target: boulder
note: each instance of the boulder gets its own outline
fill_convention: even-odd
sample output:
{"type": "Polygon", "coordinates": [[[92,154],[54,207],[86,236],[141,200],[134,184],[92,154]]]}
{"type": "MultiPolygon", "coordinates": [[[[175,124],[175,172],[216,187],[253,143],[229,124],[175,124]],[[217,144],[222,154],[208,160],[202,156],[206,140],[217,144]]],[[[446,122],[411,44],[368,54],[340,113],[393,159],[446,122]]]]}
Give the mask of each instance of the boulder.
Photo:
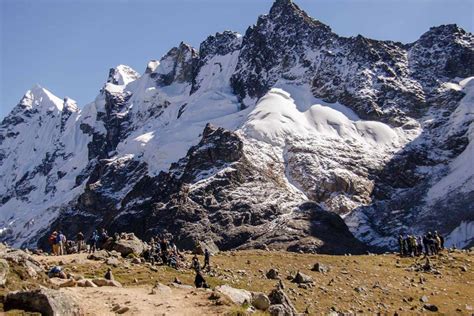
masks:
{"type": "Polygon", "coordinates": [[[116,251],[120,253],[122,257],[126,257],[131,254],[140,255],[144,252],[145,248],[145,244],[138,238],[132,233],[125,235],[125,238],[122,238],[116,241],[110,239],[104,243],[103,248],[110,251],[116,251]]]}
{"type": "Polygon", "coordinates": [[[326,265],[319,263],[315,263],[312,269],[310,270],[322,273],[326,273],[329,272],[330,268],[326,265]]]}
{"type": "Polygon", "coordinates": [[[256,309],[260,310],[265,311],[269,308],[270,304],[270,300],[269,300],[268,296],[263,293],[257,292],[253,292],[252,295],[252,299],[251,303],[256,309]]]}
{"type": "Polygon", "coordinates": [[[438,307],[436,305],[432,304],[426,304],[422,307],[425,309],[432,312],[436,312],[438,311],[438,307]]]}
{"type": "Polygon", "coordinates": [[[279,279],[279,273],[277,269],[273,269],[274,268],[270,269],[266,274],[266,277],[269,279],[279,279]]]}
{"type": "Polygon", "coordinates": [[[134,257],[131,262],[134,264],[141,264],[142,262],[140,258],[134,257]]]}
{"type": "Polygon", "coordinates": [[[95,261],[105,260],[110,257],[109,253],[107,251],[103,250],[99,250],[91,254],[89,254],[87,258],[90,260],[97,260],[95,261]]]}
{"type": "Polygon", "coordinates": [[[0,285],[1,287],[5,286],[7,280],[7,276],[9,271],[9,266],[8,262],[4,259],[0,259],[0,285]]]}
{"type": "Polygon", "coordinates": [[[77,283],[74,279],[68,279],[66,280],[59,285],[60,288],[67,287],[75,287],[77,283]]]}
{"type": "Polygon", "coordinates": [[[77,282],[77,286],[82,287],[98,287],[97,285],[92,282],[92,280],[88,279],[83,279],[78,281],[77,282]]]}
{"type": "Polygon", "coordinates": [[[300,272],[298,272],[291,282],[299,284],[306,283],[313,283],[313,281],[311,277],[307,275],[300,272]]]}
{"type": "Polygon", "coordinates": [[[204,255],[204,252],[206,248],[212,255],[213,255],[217,254],[220,251],[216,244],[211,240],[207,240],[205,241],[201,241],[197,242],[194,252],[195,254],[204,255]]]}
{"type": "Polygon", "coordinates": [[[111,257],[106,259],[106,264],[109,265],[116,267],[118,267],[120,265],[120,261],[115,257],[111,257]]]}
{"type": "Polygon", "coordinates": [[[105,286],[122,287],[121,283],[120,283],[117,281],[113,280],[109,280],[102,278],[97,278],[92,280],[92,282],[96,285],[100,287],[105,286]]]}
{"type": "Polygon", "coordinates": [[[76,286],[76,281],[73,279],[72,278],[68,279],[64,279],[56,277],[49,279],[50,283],[61,288],[64,287],[72,287],[76,286]]]}
{"type": "Polygon", "coordinates": [[[216,286],[215,291],[216,291],[226,296],[234,303],[238,305],[241,305],[245,303],[250,304],[252,301],[252,293],[249,291],[241,289],[237,289],[229,286],[227,285],[216,286]]]}
{"type": "Polygon", "coordinates": [[[160,283],[158,283],[154,286],[153,291],[154,289],[155,293],[170,294],[171,294],[172,291],[170,287],[160,283]]]}
{"type": "Polygon", "coordinates": [[[292,315],[294,314],[289,314],[287,308],[282,304],[274,304],[276,305],[271,305],[268,309],[268,311],[269,315],[274,316],[285,316],[292,315]]]}
{"type": "Polygon", "coordinates": [[[41,289],[30,291],[18,291],[7,294],[4,304],[4,310],[7,311],[14,309],[23,310],[27,312],[36,312],[46,316],[73,315],[82,315],[84,314],[75,298],[57,290],[42,288],[41,289]]]}
{"type": "Polygon", "coordinates": [[[298,314],[296,309],[293,305],[288,297],[283,290],[277,288],[272,291],[269,296],[270,301],[271,305],[268,311],[271,315],[275,315],[292,316],[298,314]],[[278,304],[280,306],[273,307],[278,304]]]}

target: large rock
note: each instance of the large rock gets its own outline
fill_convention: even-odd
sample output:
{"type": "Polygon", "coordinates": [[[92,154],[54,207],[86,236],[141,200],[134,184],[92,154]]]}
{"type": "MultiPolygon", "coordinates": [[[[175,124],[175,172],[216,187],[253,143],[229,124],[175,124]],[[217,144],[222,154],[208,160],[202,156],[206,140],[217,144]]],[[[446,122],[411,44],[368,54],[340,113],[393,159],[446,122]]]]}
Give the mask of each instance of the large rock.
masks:
{"type": "Polygon", "coordinates": [[[92,282],[92,280],[88,279],[83,279],[78,281],[77,282],[77,286],[82,287],[98,287],[97,285],[92,282]]]}
{"type": "Polygon", "coordinates": [[[240,305],[245,304],[250,304],[252,301],[252,293],[249,291],[241,289],[237,289],[229,286],[227,285],[216,286],[215,291],[216,291],[223,294],[229,298],[230,300],[236,304],[240,305]]]}
{"type": "Polygon", "coordinates": [[[109,280],[102,278],[97,278],[92,280],[92,282],[96,285],[100,287],[104,286],[121,287],[122,287],[121,283],[120,283],[117,281],[113,280],[109,280]]]}
{"type": "Polygon", "coordinates": [[[296,309],[291,302],[287,295],[280,289],[275,289],[270,293],[269,297],[271,304],[269,311],[270,315],[287,316],[292,316],[298,314],[296,309]]]}
{"type": "Polygon", "coordinates": [[[298,272],[294,278],[293,278],[292,282],[295,283],[300,284],[309,283],[313,283],[313,279],[309,276],[305,274],[298,271],[298,272]]]}
{"type": "Polygon", "coordinates": [[[95,260],[99,261],[101,260],[105,260],[110,257],[109,253],[107,251],[103,250],[98,250],[100,251],[96,251],[93,253],[89,254],[87,258],[91,260],[95,260]]]}
{"type": "Polygon", "coordinates": [[[326,273],[329,272],[330,268],[326,265],[319,263],[315,263],[312,269],[310,270],[322,273],[326,273]]]}
{"type": "Polygon", "coordinates": [[[145,248],[145,244],[138,238],[132,233],[128,233],[125,238],[114,241],[113,239],[109,239],[103,246],[104,249],[111,251],[116,251],[120,253],[124,257],[125,257],[131,254],[140,255],[144,252],[145,248]]]}
{"type": "Polygon", "coordinates": [[[197,242],[196,248],[195,248],[194,252],[197,254],[203,255],[206,248],[213,256],[219,252],[219,249],[215,243],[211,240],[207,240],[205,241],[201,241],[197,242]]]}
{"type": "Polygon", "coordinates": [[[279,279],[279,273],[277,269],[273,269],[274,268],[270,269],[266,274],[266,277],[269,279],[279,279]]]}
{"type": "Polygon", "coordinates": [[[36,312],[46,316],[78,315],[83,315],[83,312],[75,298],[57,290],[43,288],[31,291],[19,291],[10,293],[5,297],[4,310],[7,311],[14,309],[23,310],[29,312],[36,312]]]}
{"type": "Polygon", "coordinates": [[[253,294],[252,292],[252,299],[251,303],[256,309],[265,311],[266,310],[270,307],[270,300],[266,294],[258,292],[254,292],[253,294]]]}
{"type": "Polygon", "coordinates": [[[4,259],[0,259],[0,286],[4,286],[6,284],[8,272],[9,272],[9,266],[8,262],[4,259]]]}

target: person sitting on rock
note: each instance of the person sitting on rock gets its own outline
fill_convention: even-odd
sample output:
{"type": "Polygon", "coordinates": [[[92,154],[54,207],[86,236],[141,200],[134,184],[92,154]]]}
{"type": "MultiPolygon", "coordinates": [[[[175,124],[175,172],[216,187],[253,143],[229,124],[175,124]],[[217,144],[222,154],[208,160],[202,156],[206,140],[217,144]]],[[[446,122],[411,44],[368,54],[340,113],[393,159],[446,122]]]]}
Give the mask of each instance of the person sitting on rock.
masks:
{"type": "Polygon", "coordinates": [[[63,279],[67,279],[67,275],[63,272],[61,267],[59,266],[55,266],[48,272],[48,276],[49,278],[53,278],[55,277],[63,279]]]}
{"type": "Polygon", "coordinates": [[[107,280],[112,280],[112,281],[114,280],[114,276],[113,276],[111,268],[108,268],[106,273],[105,274],[104,278],[107,280]]]}
{"type": "Polygon", "coordinates": [[[209,288],[209,287],[203,276],[200,271],[197,271],[196,274],[194,283],[197,289],[198,288],[209,288]]]}

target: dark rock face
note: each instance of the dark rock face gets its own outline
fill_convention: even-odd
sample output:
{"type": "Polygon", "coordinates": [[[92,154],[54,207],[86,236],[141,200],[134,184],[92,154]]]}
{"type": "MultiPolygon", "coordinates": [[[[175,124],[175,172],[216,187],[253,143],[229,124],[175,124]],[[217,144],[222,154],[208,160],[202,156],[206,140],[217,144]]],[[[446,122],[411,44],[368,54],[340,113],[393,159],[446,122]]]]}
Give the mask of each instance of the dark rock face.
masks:
{"type": "Polygon", "coordinates": [[[410,48],[410,61],[414,70],[414,77],[426,80],[430,84],[435,85],[435,78],[453,78],[458,77],[462,78],[471,76],[474,71],[474,56],[473,35],[465,31],[454,24],[431,27],[430,30],[422,35],[410,48]]]}
{"type": "Polygon", "coordinates": [[[140,192],[144,184],[139,183],[131,193],[118,216],[108,223],[109,231],[133,230],[139,237],[148,238],[157,233],[170,233],[175,236],[177,245],[185,249],[193,249],[197,241],[212,239],[221,250],[257,247],[264,244],[274,248],[298,251],[333,253],[362,253],[366,248],[354,238],[342,220],[338,215],[323,211],[315,204],[303,204],[285,219],[286,210],[279,206],[280,197],[270,202],[264,193],[265,187],[269,190],[280,187],[277,194],[284,200],[287,193],[283,185],[267,175],[260,172],[248,161],[242,149],[242,141],[235,133],[208,125],[204,130],[201,142],[189,150],[187,156],[171,167],[169,174],[162,172],[154,181],[144,180],[149,184],[153,183],[153,189],[140,192]],[[198,184],[202,176],[214,174],[212,178],[207,178],[202,184],[198,184]],[[260,187],[259,192],[251,193],[254,187],[260,187]],[[239,196],[238,200],[232,197],[239,196]]]}
{"type": "Polygon", "coordinates": [[[241,48],[241,44],[240,35],[237,33],[229,31],[225,31],[221,33],[217,33],[213,36],[209,36],[205,41],[201,43],[199,50],[199,55],[201,60],[217,55],[223,56],[233,52],[241,48]]]}
{"type": "Polygon", "coordinates": [[[231,81],[233,89],[243,103],[246,97],[255,98],[261,97],[279,80],[283,79],[289,82],[311,85],[314,96],[330,102],[339,102],[351,107],[360,117],[385,121],[395,125],[403,125],[407,114],[419,117],[423,108],[430,104],[439,84],[434,78],[445,78],[466,77],[473,74],[473,35],[464,31],[453,25],[434,28],[425,34],[416,42],[407,46],[397,42],[372,40],[359,36],[347,39],[334,34],[329,27],[311,18],[295,4],[290,1],[276,1],[268,15],[260,17],[255,26],[248,29],[244,37],[238,65],[231,81]],[[300,69],[297,75],[291,70],[300,69]]]}
{"type": "Polygon", "coordinates": [[[196,64],[198,58],[198,54],[196,50],[190,46],[182,42],[179,46],[173,48],[161,59],[160,63],[166,64],[165,73],[152,73],[152,77],[155,77],[158,85],[167,86],[175,82],[182,83],[187,82],[192,83],[195,75],[194,73],[196,64]]]}

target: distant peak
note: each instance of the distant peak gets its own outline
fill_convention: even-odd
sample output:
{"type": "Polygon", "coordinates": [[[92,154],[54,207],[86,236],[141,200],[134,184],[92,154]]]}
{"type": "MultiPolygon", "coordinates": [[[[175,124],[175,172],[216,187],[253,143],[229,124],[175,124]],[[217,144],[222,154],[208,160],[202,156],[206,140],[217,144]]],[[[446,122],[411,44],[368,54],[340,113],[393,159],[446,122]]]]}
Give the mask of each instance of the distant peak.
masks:
{"type": "Polygon", "coordinates": [[[273,4],[270,10],[270,15],[273,15],[283,13],[290,13],[294,11],[302,12],[302,10],[291,0],[276,0],[273,4]]]}
{"type": "Polygon", "coordinates": [[[47,108],[48,110],[52,110],[56,109],[62,112],[63,106],[63,101],[48,90],[44,88],[39,84],[35,84],[33,87],[26,92],[20,101],[18,105],[21,108],[27,110],[37,108],[47,108]]]}
{"type": "Polygon", "coordinates": [[[295,3],[291,0],[276,0],[273,4],[267,17],[268,18],[275,23],[283,25],[294,25],[302,22],[307,25],[316,28],[320,31],[328,32],[332,32],[330,27],[311,17],[302,9],[295,3]]]}
{"type": "Polygon", "coordinates": [[[133,81],[134,81],[140,77],[139,73],[130,67],[122,64],[110,69],[107,81],[107,83],[111,83],[115,85],[125,85],[133,81]]]}

